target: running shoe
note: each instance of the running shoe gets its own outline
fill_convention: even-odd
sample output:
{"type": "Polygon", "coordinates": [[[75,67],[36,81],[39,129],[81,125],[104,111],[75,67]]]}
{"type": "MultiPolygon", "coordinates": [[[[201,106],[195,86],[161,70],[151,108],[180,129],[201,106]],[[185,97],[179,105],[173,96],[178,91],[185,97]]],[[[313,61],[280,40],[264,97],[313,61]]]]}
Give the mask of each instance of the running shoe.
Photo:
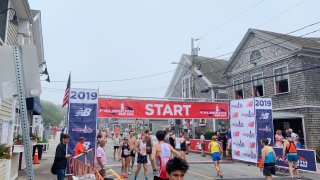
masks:
{"type": "Polygon", "coordinates": [[[132,171],[131,168],[128,172],[128,175],[131,175],[132,171]]]}
{"type": "Polygon", "coordinates": [[[128,178],[128,175],[126,174],[124,174],[124,178],[128,178]]]}

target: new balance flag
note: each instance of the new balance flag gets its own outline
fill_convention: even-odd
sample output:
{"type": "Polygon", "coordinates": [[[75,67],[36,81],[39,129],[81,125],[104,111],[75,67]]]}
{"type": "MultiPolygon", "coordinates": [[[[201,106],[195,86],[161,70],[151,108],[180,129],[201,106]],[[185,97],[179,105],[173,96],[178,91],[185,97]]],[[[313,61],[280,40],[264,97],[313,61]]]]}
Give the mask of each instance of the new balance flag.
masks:
{"type": "Polygon", "coordinates": [[[65,91],[65,95],[64,95],[62,107],[63,107],[68,104],[69,100],[70,85],[71,81],[70,83],[71,79],[71,75],[69,73],[69,76],[67,86],[65,91]]]}

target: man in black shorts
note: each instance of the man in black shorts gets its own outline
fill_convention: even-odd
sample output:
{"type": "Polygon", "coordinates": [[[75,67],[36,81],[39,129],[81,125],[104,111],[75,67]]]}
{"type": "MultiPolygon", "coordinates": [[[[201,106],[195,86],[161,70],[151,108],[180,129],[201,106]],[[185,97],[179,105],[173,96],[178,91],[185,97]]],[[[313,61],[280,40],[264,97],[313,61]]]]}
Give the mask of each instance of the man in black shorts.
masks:
{"type": "Polygon", "coordinates": [[[137,137],[133,136],[133,131],[130,130],[129,133],[129,141],[131,153],[130,157],[131,156],[130,160],[131,162],[131,166],[129,170],[128,175],[131,175],[133,166],[134,166],[135,161],[135,157],[136,153],[134,149],[136,145],[136,138],[137,137]]]}

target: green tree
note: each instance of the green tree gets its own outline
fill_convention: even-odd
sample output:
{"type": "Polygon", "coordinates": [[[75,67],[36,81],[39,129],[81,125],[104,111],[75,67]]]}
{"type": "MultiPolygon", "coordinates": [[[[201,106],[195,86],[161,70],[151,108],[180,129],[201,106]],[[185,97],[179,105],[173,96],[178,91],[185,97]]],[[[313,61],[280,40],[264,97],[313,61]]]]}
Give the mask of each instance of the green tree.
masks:
{"type": "Polygon", "coordinates": [[[47,101],[41,100],[42,110],[42,117],[44,121],[44,124],[47,125],[49,124],[54,126],[55,125],[59,125],[62,120],[63,120],[66,113],[66,110],[55,104],[51,102],[47,101]]]}

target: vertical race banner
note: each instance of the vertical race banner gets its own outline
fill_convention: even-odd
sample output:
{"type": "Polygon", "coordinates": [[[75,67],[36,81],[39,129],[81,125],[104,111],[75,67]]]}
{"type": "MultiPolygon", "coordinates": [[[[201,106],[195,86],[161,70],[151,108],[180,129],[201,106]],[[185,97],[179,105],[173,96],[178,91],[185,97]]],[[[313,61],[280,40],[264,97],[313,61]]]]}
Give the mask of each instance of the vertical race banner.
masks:
{"type": "Polygon", "coordinates": [[[262,147],[261,143],[261,139],[266,138],[269,140],[269,145],[273,146],[274,144],[274,137],[273,139],[274,131],[273,125],[272,108],[272,102],[271,98],[255,98],[254,101],[256,115],[257,133],[258,156],[260,159],[261,155],[261,151],[262,147]]]}
{"type": "Polygon", "coordinates": [[[73,155],[75,151],[75,147],[80,137],[86,138],[85,145],[86,149],[94,148],[95,150],[96,142],[97,118],[98,94],[98,89],[78,89],[74,88],[70,90],[70,95],[69,99],[70,103],[69,111],[69,115],[68,132],[70,136],[70,141],[68,145],[68,153],[73,155]]]}
{"type": "Polygon", "coordinates": [[[230,106],[230,121],[232,137],[232,155],[234,159],[242,160],[243,161],[257,163],[256,132],[256,127],[255,118],[256,118],[254,106],[254,98],[249,99],[235,100],[231,101],[230,106]]]}

